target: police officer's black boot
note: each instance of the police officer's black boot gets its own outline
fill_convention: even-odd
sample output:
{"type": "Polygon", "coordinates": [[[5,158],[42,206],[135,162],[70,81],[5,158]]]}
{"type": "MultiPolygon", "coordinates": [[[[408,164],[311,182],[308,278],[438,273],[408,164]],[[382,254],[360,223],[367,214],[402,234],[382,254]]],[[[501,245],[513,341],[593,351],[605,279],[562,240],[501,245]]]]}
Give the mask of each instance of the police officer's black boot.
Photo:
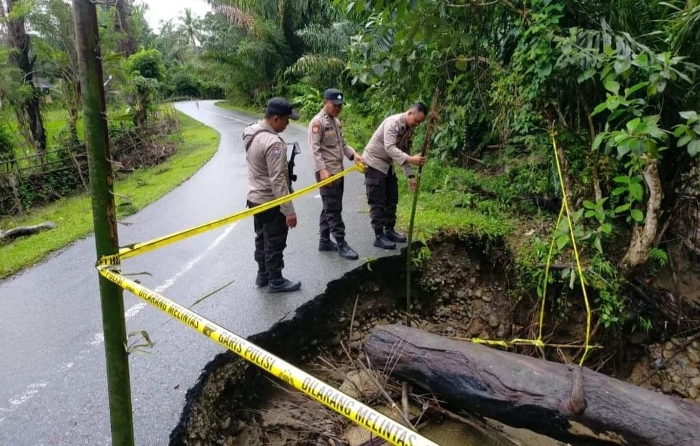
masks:
{"type": "Polygon", "coordinates": [[[382,228],[378,230],[375,230],[375,237],[374,246],[380,248],[390,250],[395,249],[396,245],[387,238],[382,228]]]}
{"type": "Polygon", "coordinates": [[[396,232],[393,227],[391,228],[386,228],[385,233],[386,238],[392,242],[403,243],[407,242],[407,240],[406,236],[396,232]]]}
{"type": "Polygon", "coordinates": [[[318,250],[321,251],[338,251],[338,245],[329,238],[320,237],[319,246],[318,250]]]}
{"type": "Polygon", "coordinates": [[[299,290],[301,287],[301,281],[292,281],[282,277],[281,272],[277,272],[270,275],[269,290],[270,293],[290,292],[299,290]]]}
{"type": "Polygon", "coordinates": [[[268,271],[258,271],[256,278],[255,284],[257,288],[262,288],[268,285],[269,281],[269,276],[267,272],[268,271]]]}
{"type": "Polygon", "coordinates": [[[358,254],[344,241],[338,241],[338,252],[340,256],[351,260],[355,260],[359,258],[358,254]]]}

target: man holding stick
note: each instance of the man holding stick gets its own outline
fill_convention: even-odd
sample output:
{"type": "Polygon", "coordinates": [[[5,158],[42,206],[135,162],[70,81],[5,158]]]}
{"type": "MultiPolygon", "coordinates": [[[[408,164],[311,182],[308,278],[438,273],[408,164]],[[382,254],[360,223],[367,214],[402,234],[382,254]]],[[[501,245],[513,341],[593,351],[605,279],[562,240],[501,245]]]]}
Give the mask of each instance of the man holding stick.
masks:
{"type": "Polygon", "coordinates": [[[366,191],[370,208],[371,224],[375,233],[374,246],[384,249],[395,249],[395,242],[403,243],[407,241],[405,236],[395,231],[396,213],[398,202],[398,182],[394,169],[394,161],[402,166],[408,179],[410,192],[415,192],[415,176],[411,166],[421,166],[425,161],[425,157],[420,155],[410,155],[411,147],[415,128],[422,123],[427,114],[427,107],[421,102],[417,102],[404,112],[390,116],[383,121],[374,133],[362,154],[362,158],[367,167],[365,178],[366,191]]]}

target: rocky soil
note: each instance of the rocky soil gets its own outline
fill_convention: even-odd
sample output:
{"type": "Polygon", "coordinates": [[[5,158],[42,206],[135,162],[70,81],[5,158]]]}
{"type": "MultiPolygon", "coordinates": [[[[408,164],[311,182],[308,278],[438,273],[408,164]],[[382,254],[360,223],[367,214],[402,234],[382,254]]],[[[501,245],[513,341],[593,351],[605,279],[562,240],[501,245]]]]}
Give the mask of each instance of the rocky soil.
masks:
{"type": "Polygon", "coordinates": [[[648,348],[649,354],[636,364],[629,381],[641,386],[652,389],[656,389],[666,394],[673,394],[686,400],[700,403],[700,341],[693,338],[673,338],[665,343],[652,344],[648,348]]]}
{"type": "MultiPolygon", "coordinates": [[[[292,320],[281,322],[264,333],[251,337],[251,341],[399,421],[399,415],[389,407],[385,395],[377,387],[377,382],[400,407],[401,385],[371,371],[362,350],[374,326],[405,322],[405,256],[376,260],[331,283],[324,294],[300,308],[292,320]]],[[[188,393],[181,421],[171,436],[170,446],[243,445],[368,445],[368,433],[307,397],[279,383],[227,351],[219,355],[209,364],[197,383],[188,393]]],[[[411,324],[440,335],[456,338],[509,339],[512,335],[522,336],[522,326],[513,317],[514,312],[507,292],[508,284],[500,266],[492,263],[474,245],[457,240],[448,240],[432,245],[432,258],[416,273],[411,306],[411,324]]],[[[524,430],[511,429],[491,420],[476,419],[467,414],[454,414],[424,409],[425,397],[416,389],[410,414],[428,438],[440,439],[440,445],[488,446],[515,445],[554,446],[562,443],[524,430]]],[[[674,339],[664,345],[650,346],[649,357],[635,367],[629,381],[684,398],[698,398],[700,391],[700,344],[694,340],[674,339]]],[[[524,320],[531,315],[518,315],[524,320]]]]}

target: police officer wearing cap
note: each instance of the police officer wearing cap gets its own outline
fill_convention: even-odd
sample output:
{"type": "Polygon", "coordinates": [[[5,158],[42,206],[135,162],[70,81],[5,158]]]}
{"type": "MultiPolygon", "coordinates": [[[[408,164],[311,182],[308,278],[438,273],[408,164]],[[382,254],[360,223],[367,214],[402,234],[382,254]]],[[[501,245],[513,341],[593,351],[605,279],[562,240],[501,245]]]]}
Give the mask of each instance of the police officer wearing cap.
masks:
{"type": "MultiPolygon", "coordinates": [[[[362,165],[362,158],[344,139],[341,122],[338,118],[344,103],[344,97],[341,91],[334,89],[327,89],[324,93],[322,110],[311,120],[308,130],[308,139],[314,158],[317,181],[324,180],[343,171],[343,157],[362,165]]],[[[344,178],[342,177],[319,189],[323,206],[320,218],[320,232],[319,251],[337,251],[341,257],[353,260],[358,259],[358,255],[347,243],[345,239],[345,225],[342,219],[342,203],[344,188],[344,178]],[[335,243],[330,239],[331,233],[335,239],[335,243]]]]}
{"type": "MultiPolygon", "coordinates": [[[[289,175],[287,161],[287,145],[277,133],[285,131],[290,119],[299,120],[299,114],[293,110],[291,104],[283,98],[275,97],[268,101],[264,119],[244,129],[243,136],[246,152],[249,182],[247,198],[247,207],[252,208],[289,194],[289,175]]],[[[269,285],[269,292],[287,292],[299,290],[302,282],[288,280],[281,275],[284,265],[283,256],[289,228],[294,228],[297,224],[297,217],[292,203],[290,201],[255,215],[254,216],[255,244],[254,258],[258,265],[258,271],[256,279],[256,287],[261,288],[269,285]]]]}

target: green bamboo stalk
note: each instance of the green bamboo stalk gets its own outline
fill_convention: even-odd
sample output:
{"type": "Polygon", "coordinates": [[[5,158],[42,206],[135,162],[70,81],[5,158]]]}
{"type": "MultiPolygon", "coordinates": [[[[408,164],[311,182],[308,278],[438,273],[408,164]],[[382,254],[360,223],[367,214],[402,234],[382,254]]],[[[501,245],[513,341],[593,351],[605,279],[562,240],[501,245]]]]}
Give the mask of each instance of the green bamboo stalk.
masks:
{"type": "MultiPolygon", "coordinates": [[[[407,240],[406,275],[406,325],[410,327],[411,283],[412,244],[413,240],[413,232],[418,199],[420,189],[423,165],[419,165],[416,177],[416,185],[413,198],[407,240]]],[[[438,116],[436,108],[440,89],[436,87],[430,108],[430,114],[428,120],[424,141],[421,147],[420,155],[425,156],[435,122],[438,116]]]]}
{"type": "MultiPolygon", "coordinates": [[[[107,126],[103,77],[95,3],[90,0],[73,0],[73,6],[77,53],[79,61],[85,132],[89,166],[90,186],[97,258],[118,253],[119,248],[115,206],[113,194],[113,176],[107,126]]],[[[134,446],[132,407],[124,312],[123,289],[98,274],[104,335],[112,442],[112,446],[134,446]]]]}

